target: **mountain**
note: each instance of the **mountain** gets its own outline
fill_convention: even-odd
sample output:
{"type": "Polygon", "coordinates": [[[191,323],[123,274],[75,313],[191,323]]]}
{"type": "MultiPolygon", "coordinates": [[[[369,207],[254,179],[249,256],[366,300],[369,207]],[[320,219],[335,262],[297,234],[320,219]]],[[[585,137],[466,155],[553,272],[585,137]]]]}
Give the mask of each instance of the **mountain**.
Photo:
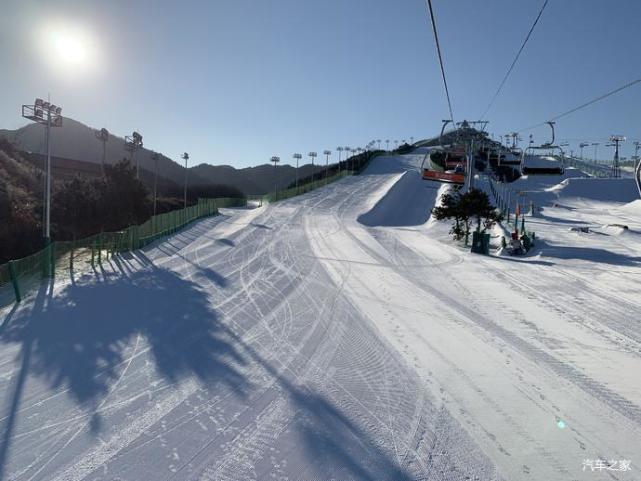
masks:
{"type": "MultiPolygon", "coordinates": [[[[266,164],[248,168],[238,169],[228,165],[214,166],[207,163],[188,168],[188,183],[193,186],[197,185],[222,184],[236,187],[246,194],[264,194],[274,189],[274,174],[278,188],[284,188],[295,180],[296,168],[286,165],[277,167],[275,171],[273,166],[266,164]]],[[[62,127],[52,129],[52,155],[60,159],[65,159],[65,167],[73,165],[75,160],[87,163],[100,164],[103,156],[102,144],[96,137],[96,130],[82,123],[69,118],[64,118],[62,127]]],[[[4,137],[22,151],[35,154],[45,153],[44,128],[38,124],[29,124],[17,130],[0,130],[0,136],[4,137]]],[[[158,176],[183,186],[186,170],[180,164],[159,153],[158,166],[158,176]]],[[[106,163],[113,164],[130,155],[125,149],[124,138],[111,134],[106,145],[106,163]]],[[[136,152],[134,164],[138,161],[141,171],[154,172],[153,151],[143,148],[136,152]]],[[[317,165],[313,170],[311,165],[304,165],[298,170],[301,178],[323,169],[317,165]]],[[[88,170],[86,166],[78,169],[78,175],[85,175],[88,170]]]]}

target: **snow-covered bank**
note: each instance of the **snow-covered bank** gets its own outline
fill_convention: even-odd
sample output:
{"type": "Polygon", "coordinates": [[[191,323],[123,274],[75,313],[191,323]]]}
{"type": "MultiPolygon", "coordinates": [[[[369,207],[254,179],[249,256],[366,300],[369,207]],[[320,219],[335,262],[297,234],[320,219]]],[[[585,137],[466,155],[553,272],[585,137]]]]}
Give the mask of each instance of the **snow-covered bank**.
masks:
{"type": "MultiPolygon", "coordinates": [[[[0,478],[16,480],[263,479],[452,480],[569,480],[597,474],[582,471],[584,459],[632,460],[633,470],[641,454],[641,323],[638,205],[570,197],[546,204],[540,216],[526,219],[542,237],[538,252],[526,259],[476,256],[447,241],[447,225],[430,221],[426,211],[446,188],[423,182],[417,174],[422,155],[376,158],[362,176],[347,178],[308,194],[254,210],[230,210],[131,255],[114,258],[104,269],[50,292],[45,285],[34,301],[2,313],[0,364],[0,478]],[[577,225],[594,227],[592,234],[569,230],[577,225]]],[[[613,473],[620,479],[637,479],[634,471],[613,473]]],[[[537,191],[550,194],[539,177],[537,191]]]]}

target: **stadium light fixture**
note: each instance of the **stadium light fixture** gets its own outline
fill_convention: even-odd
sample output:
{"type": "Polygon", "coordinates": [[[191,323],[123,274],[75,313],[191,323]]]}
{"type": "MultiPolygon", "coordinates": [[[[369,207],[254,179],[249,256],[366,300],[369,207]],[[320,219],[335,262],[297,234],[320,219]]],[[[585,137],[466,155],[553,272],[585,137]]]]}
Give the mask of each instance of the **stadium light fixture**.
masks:
{"type": "Polygon", "coordinates": [[[32,105],[22,105],[22,117],[45,126],[46,144],[45,188],[44,217],[44,236],[45,244],[48,245],[51,241],[50,223],[51,217],[51,127],[62,127],[62,108],[58,106],[53,105],[48,101],[44,101],[37,97],[32,105]]]}

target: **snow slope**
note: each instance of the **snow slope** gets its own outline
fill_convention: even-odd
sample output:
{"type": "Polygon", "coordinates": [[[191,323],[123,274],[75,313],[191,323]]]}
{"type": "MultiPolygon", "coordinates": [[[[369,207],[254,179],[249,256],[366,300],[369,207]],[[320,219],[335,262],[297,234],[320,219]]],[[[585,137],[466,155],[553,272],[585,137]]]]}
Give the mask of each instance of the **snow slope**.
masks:
{"type": "Polygon", "coordinates": [[[152,480],[337,479],[379,480],[602,479],[640,479],[637,464],[641,458],[641,303],[638,299],[641,225],[635,208],[601,202],[570,207],[548,207],[532,222],[543,240],[534,256],[523,259],[476,256],[443,240],[443,225],[428,221],[427,210],[437,201],[438,190],[425,184],[416,173],[423,155],[377,158],[363,175],[343,180],[303,196],[258,209],[231,209],[139,252],[114,259],[103,268],[52,290],[45,285],[32,300],[2,314],[0,362],[0,480],[152,480]],[[632,459],[632,472],[583,473],[583,459],[632,459]],[[600,226],[626,221],[630,228],[625,234],[578,234],[567,227],[585,222],[600,226]]]}

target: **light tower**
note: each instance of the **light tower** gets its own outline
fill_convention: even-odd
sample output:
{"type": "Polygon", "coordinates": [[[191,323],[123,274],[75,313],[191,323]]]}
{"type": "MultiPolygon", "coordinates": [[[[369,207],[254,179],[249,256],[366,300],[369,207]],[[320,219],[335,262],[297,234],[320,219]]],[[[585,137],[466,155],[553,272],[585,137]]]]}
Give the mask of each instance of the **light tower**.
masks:
{"type": "Polygon", "coordinates": [[[302,158],[302,155],[299,153],[294,153],[292,157],[295,159],[296,163],[296,171],[295,186],[297,191],[298,191],[299,181],[299,162],[302,158]]]}
{"type": "Polygon", "coordinates": [[[101,171],[103,177],[105,173],[104,169],[106,161],[106,145],[108,141],[109,137],[109,132],[105,127],[100,130],[95,132],[96,138],[102,143],[103,153],[102,151],[101,171]]]}
{"type": "Polygon", "coordinates": [[[281,161],[280,157],[276,156],[272,156],[270,160],[274,165],[273,173],[274,179],[274,201],[276,196],[277,188],[277,183],[276,168],[277,164],[281,161]]]}
{"type": "Polygon", "coordinates": [[[323,154],[326,156],[326,163],[325,176],[326,181],[328,177],[328,166],[329,158],[332,153],[331,150],[324,150],[323,154]]]}
{"type": "Polygon", "coordinates": [[[136,131],[134,131],[131,136],[125,136],[125,149],[130,152],[130,160],[133,164],[134,158],[136,158],[136,178],[139,179],[139,163],[138,158],[135,154],[137,150],[143,146],[143,136],[136,131]]]}
{"type": "Polygon", "coordinates": [[[382,149],[381,148],[381,139],[377,139],[378,150],[382,149]]]}
{"type": "Polygon", "coordinates": [[[341,155],[344,149],[342,148],[344,147],[337,147],[336,150],[337,150],[339,154],[338,165],[338,172],[340,175],[341,167],[341,155]]]}
{"type": "Polygon", "coordinates": [[[184,160],[185,164],[185,168],[184,166],[185,171],[184,184],[184,208],[188,207],[187,206],[187,193],[188,171],[188,166],[189,154],[186,152],[184,152],[181,157],[184,160]]]}
{"type": "Polygon", "coordinates": [[[158,163],[159,155],[157,152],[153,152],[152,157],[152,158],[154,162],[154,190],[153,209],[153,213],[154,217],[156,215],[157,207],[157,185],[158,163]]]}
{"type": "Polygon", "coordinates": [[[386,149],[388,153],[389,151],[389,144],[390,140],[388,139],[384,142],[386,142],[386,149]]]}
{"type": "Polygon", "coordinates": [[[311,159],[312,165],[312,184],[314,181],[315,174],[314,169],[314,160],[317,156],[318,155],[317,152],[313,151],[308,153],[308,157],[312,158],[311,159]]]}
{"type": "Polygon", "coordinates": [[[51,203],[51,127],[62,127],[62,122],[61,107],[52,104],[48,101],[44,101],[37,97],[33,105],[22,105],[22,117],[43,125],[45,126],[46,146],[45,190],[44,214],[44,236],[45,244],[49,245],[51,239],[50,235],[51,203]]]}
{"type": "Polygon", "coordinates": [[[351,149],[349,146],[345,146],[344,149],[345,153],[346,151],[346,155],[345,162],[346,160],[347,170],[349,171],[351,170],[350,165],[349,154],[350,156],[351,149]]]}

